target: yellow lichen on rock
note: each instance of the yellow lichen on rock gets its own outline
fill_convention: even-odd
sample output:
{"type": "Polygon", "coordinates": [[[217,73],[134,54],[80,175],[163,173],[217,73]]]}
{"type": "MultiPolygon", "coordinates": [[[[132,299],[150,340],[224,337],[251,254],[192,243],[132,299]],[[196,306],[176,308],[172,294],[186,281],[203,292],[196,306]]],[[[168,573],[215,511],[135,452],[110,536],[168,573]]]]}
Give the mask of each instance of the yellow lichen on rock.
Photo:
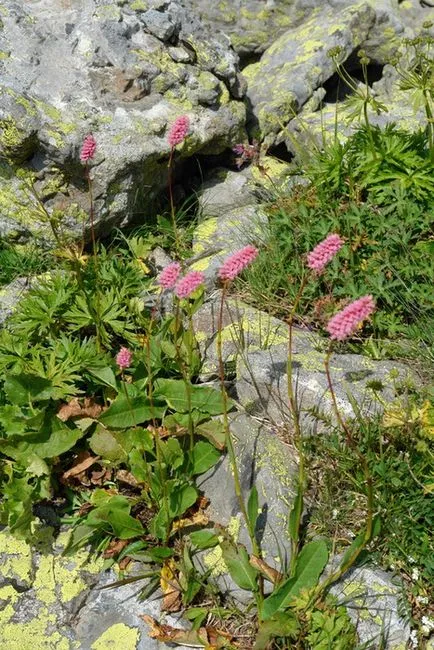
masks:
{"type": "Polygon", "coordinates": [[[121,623],[117,623],[108,628],[91,646],[91,650],[136,650],[139,637],[139,630],[121,623]]]}

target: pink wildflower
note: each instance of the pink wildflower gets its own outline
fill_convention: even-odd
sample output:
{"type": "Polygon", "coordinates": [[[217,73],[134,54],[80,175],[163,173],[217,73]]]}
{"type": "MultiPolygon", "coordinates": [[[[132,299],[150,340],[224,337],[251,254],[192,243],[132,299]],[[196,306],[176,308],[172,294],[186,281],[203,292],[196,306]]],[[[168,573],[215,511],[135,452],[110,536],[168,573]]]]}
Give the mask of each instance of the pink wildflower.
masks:
{"type": "Polygon", "coordinates": [[[82,163],[85,163],[93,158],[95,153],[97,144],[95,139],[93,135],[89,133],[86,137],[83,142],[80,154],[80,159],[82,163]]]}
{"type": "Polygon", "coordinates": [[[186,298],[192,294],[200,285],[204,283],[205,278],[203,273],[199,271],[191,271],[180,280],[178,282],[175,288],[175,293],[177,297],[181,299],[186,298]]]}
{"type": "Polygon", "coordinates": [[[164,268],[160,275],[158,279],[158,284],[165,289],[172,289],[175,285],[179,277],[181,271],[181,267],[179,263],[173,262],[164,268]]]}
{"type": "Polygon", "coordinates": [[[120,369],[122,370],[127,368],[131,365],[132,355],[131,351],[127,348],[122,346],[120,350],[116,356],[116,362],[120,369]]]}
{"type": "Polygon", "coordinates": [[[218,274],[221,280],[225,281],[228,280],[232,280],[238,275],[255,259],[258,254],[259,250],[250,244],[234,253],[226,259],[220,268],[218,274]]]}
{"type": "Polygon", "coordinates": [[[168,143],[172,148],[183,141],[186,137],[189,129],[190,123],[188,116],[184,115],[177,118],[170,129],[168,136],[168,143]]]}
{"type": "Polygon", "coordinates": [[[323,271],[325,267],[333,258],[345,242],[336,234],[331,234],[315,247],[307,256],[307,263],[309,268],[315,271],[319,274],[323,271]]]}
{"type": "Polygon", "coordinates": [[[366,295],[354,301],[332,317],[328,323],[326,328],[329,333],[331,338],[337,340],[342,341],[351,335],[357,330],[358,326],[374,312],[375,308],[375,303],[371,295],[366,295]]]}

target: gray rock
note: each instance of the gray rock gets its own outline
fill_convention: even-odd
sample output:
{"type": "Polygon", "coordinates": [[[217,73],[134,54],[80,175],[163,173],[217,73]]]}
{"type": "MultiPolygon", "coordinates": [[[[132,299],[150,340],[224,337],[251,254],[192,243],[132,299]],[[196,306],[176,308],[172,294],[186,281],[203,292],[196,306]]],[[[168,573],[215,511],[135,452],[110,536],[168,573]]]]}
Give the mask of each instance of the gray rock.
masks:
{"type": "Polygon", "coordinates": [[[348,609],[349,615],[356,627],[359,638],[361,644],[366,644],[367,650],[375,650],[380,647],[390,650],[399,650],[406,647],[410,634],[410,626],[399,614],[399,605],[402,595],[402,585],[399,579],[394,578],[391,574],[374,567],[362,566],[349,571],[341,581],[332,586],[331,593],[337,597],[339,602],[344,603],[348,609]]]}
{"type": "MultiPolygon", "coordinates": [[[[288,329],[285,323],[247,305],[228,299],[223,310],[222,329],[222,357],[227,371],[236,376],[235,385],[238,398],[243,407],[251,413],[265,417],[280,426],[291,421],[288,397],[287,366],[288,350],[288,329]]],[[[391,361],[374,361],[360,355],[350,354],[332,354],[330,361],[330,371],[338,405],[343,417],[354,417],[353,399],[363,415],[381,412],[382,408],[371,387],[375,387],[381,400],[390,402],[395,396],[394,386],[414,382],[414,376],[404,364],[391,361]]],[[[327,342],[312,332],[295,328],[293,332],[293,386],[302,415],[304,424],[308,430],[321,428],[323,422],[334,420],[334,412],[324,365],[327,342]]],[[[201,372],[203,380],[218,376],[217,332],[220,309],[218,294],[214,300],[204,304],[194,317],[195,329],[204,360],[201,372]]]]}
{"type": "Polygon", "coordinates": [[[0,326],[8,318],[20,300],[30,288],[31,284],[28,278],[16,278],[13,282],[5,286],[0,289],[0,326]]]}
{"type": "MultiPolygon", "coordinates": [[[[295,480],[297,469],[293,451],[279,439],[271,427],[245,414],[237,413],[230,416],[230,428],[235,448],[243,497],[246,503],[252,486],[256,485],[259,497],[259,515],[256,531],[256,536],[266,562],[279,570],[283,569],[290,560],[289,539],[286,532],[286,525],[295,492],[295,480]]],[[[241,509],[234,487],[234,480],[227,455],[218,466],[199,479],[199,487],[210,500],[210,505],[207,513],[214,522],[228,526],[236,540],[242,543],[251,551],[251,546],[241,509]]],[[[246,602],[249,593],[237,588],[224,570],[219,549],[215,549],[203,557],[203,567],[215,569],[213,575],[221,589],[242,602],[246,602]]]]}
{"type": "Polygon", "coordinates": [[[211,25],[214,30],[226,33],[230,37],[232,46],[241,55],[260,54],[280,36],[284,31],[300,22],[305,12],[296,8],[296,0],[224,0],[218,3],[207,0],[188,0],[188,4],[200,15],[203,21],[211,25]]]}
{"type": "MultiPolygon", "coordinates": [[[[338,407],[343,417],[348,418],[371,415],[382,412],[383,408],[380,402],[376,399],[371,386],[376,387],[380,399],[385,402],[391,402],[396,396],[394,388],[396,382],[404,385],[410,381],[411,374],[406,365],[389,361],[373,361],[360,355],[350,354],[332,354],[330,361],[330,373],[338,407]]],[[[245,353],[238,358],[236,388],[241,404],[252,413],[263,413],[275,423],[284,424],[291,421],[288,397],[287,362],[288,350],[286,345],[275,345],[266,350],[259,350],[245,353]]],[[[311,333],[303,331],[295,331],[293,350],[293,387],[304,425],[308,429],[322,428],[322,422],[334,422],[336,417],[324,366],[326,351],[322,348],[324,343],[311,333]]]]}
{"type": "Polygon", "coordinates": [[[149,9],[146,13],[141,14],[141,18],[149,32],[161,40],[166,41],[170,39],[175,32],[176,26],[172,21],[169,15],[153,9],[149,9]]]}
{"type": "MultiPolygon", "coordinates": [[[[96,226],[105,234],[114,225],[124,225],[140,215],[152,214],[156,199],[167,185],[167,164],[170,148],[166,138],[168,129],[178,115],[189,114],[190,129],[186,143],[178,147],[174,159],[175,168],[185,166],[188,158],[198,153],[218,154],[233,143],[244,139],[245,106],[232,95],[241,96],[236,56],[225,37],[212,34],[191,12],[177,3],[147,3],[139,1],[115,5],[103,0],[83,0],[79,5],[52,0],[24,4],[6,0],[2,16],[3,28],[0,34],[2,81],[0,92],[0,150],[5,157],[20,166],[20,183],[37,181],[37,189],[46,210],[64,215],[65,230],[81,232],[83,220],[87,221],[89,204],[83,168],[78,159],[84,135],[92,131],[98,144],[92,170],[96,226]],[[168,47],[155,34],[164,40],[170,37],[172,43],[168,47]]],[[[14,169],[10,166],[0,177],[1,205],[10,207],[13,216],[34,234],[46,238],[49,234],[36,217],[37,209],[30,210],[14,201],[15,192],[14,169]]]]}
{"type": "MultiPolygon", "coordinates": [[[[363,123],[362,118],[350,121],[350,109],[342,102],[324,104],[321,108],[311,105],[309,101],[300,113],[298,117],[289,123],[284,141],[289,151],[299,158],[305,147],[312,147],[312,141],[322,148],[324,139],[331,143],[335,136],[336,110],[338,117],[338,140],[343,141],[348,137],[363,123]]],[[[378,102],[386,106],[388,110],[378,114],[368,107],[368,113],[370,124],[379,126],[383,128],[388,124],[394,123],[410,131],[415,131],[427,125],[426,115],[422,107],[415,111],[410,94],[406,91],[399,89],[400,81],[395,68],[390,65],[386,65],[383,70],[382,79],[372,84],[372,92],[378,102]]]]}
{"type": "Polygon", "coordinates": [[[203,221],[196,227],[193,237],[193,254],[200,256],[201,260],[191,264],[191,269],[204,272],[207,287],[213,287],[217,277],[217,271],[226,257],[237,250],[249,244],[257,244],[263,235],[263,230],[268,222],[266,215],[260,206],[248,205],[228,211],[220,217],[216,217],[203,221]]]}
{"type": "MultiPolygon", "coordinates": [[[[186,623],[175,616],[171,615],[161,617],[160,610],[161,594],[157,593],[145,600],[140,599],[140,593],[147,583],[146,579],[110,589],[104,588],[118,580],[118,576],[112,570],[100,575],[98,582],[81,609],[74,625],[74,630],[81,650],[88,650],[95,647],[101,650],[123,648],[123,650],[168,650],[169,646],[149,637],[149,627],[141,616],[148,615],[162,623],[176,627],[186,627],[186,623]]],[[[146,570],[143,566],[136,564],[129,575],[139,575],[146,570]]],[[[188,650],[185,646],[179,645],[180,650],[188,650]]]]}
{"type": "Polygon", "coordinates": [[[221,215],[235,208],[251,205],[257,202],[255,195],[249,181],[249,170],[235,171],[220,168],[213,171],[203,184],[198,195],[198,204],[202,218],[213,217],[221,217],[221,215]]]}
{"type": "Polygon", "coordinates": [[[278,142],[282,130],[313,94],[334,72],[334,63],[328,55],[328,50],[340,46],[343,60],[348,58],[366,39],[375,21],[376,13],[367,3],[359,3],[342,9],[337,17],[335,8],[330,7],[313,9],[307,20],[298,27],[287,31],[268,48],[259,62],[246,67],[243,72],[248,81],[248,97],[262,133],[267,143],[278,142]]]}

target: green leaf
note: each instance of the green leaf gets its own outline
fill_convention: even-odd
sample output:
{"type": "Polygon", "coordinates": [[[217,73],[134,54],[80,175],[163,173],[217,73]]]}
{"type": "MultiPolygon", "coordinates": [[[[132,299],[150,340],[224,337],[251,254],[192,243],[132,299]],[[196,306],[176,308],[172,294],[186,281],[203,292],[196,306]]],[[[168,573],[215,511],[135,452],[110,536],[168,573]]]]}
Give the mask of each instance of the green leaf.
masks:
{"type": "Polygon", "coordinates": [[[215,547],[219,543],[219,539],[217,535],[213,532],[208,530],[201,530],[190,533],[190,538],[193,545],[200,549],[205,549],[215,547]]]}
{"type": "Polygon", "coordinates": [[[58,456],[72,448],[80,438],[84,437],[84,433],[72,423],[64,423],[56,416],[47,412],[40,430],[27,437],[16,444],[8,443],[0,440],[0,448],[1,452],[14,459],[24,463],[28,462],[30,458],[36,455],[42,459],[52,458],[58,456]]]}
{"type": "Polygon", "coordinates": [[[105,426],[109,428],[128,428],[151,420],[155,418],[159,419],[163,416],[166,409],[158,400],[154,400],[152,404],[146,396],[131,397],[127,399],[125,395],[120,394],[113,402],[109,408],[99,417],[99,421],[105,426]]]}
{"type": "Polygon", "coordinates": [[[89,445],[92,451],[103,458],[112,462],[118,462],[125,461],[127,456],[125,451],[118,441],[116,435],[112,432],[100,426],[98,427],[89,440],[89,445]]]}
{"type": "Polygon", "coordinates": [[[260,624],[256,637],[253,650],[266,650],[270,647],[270,643],[273,638],[288,637],[296,639],[299,629],[299,624],[295,615],[291,612],[277,612],[273,618],[260,624]]]}
{"type": "MultiPolygon", "coordinates": [[[[167,379],[158,379],[155,383],[154,398],[165,399],[170,408],[181,413],[185,413],[192,409],[196,409],[210,415],[217,415],[222,413],[224,409],[224,402],[221,391],[207,386],[189,385],[188,388],[183,380],[167,379]]],[[[232,407],[232,401],[228,399],[228,408],[232,407]]]]}
{"type": "Polygon", "coordinates": [[[186,485],[179,487],[175,487],[169,494],[169,513],[172,518],[179,517],[196,502],[198,495],[197,489],[191,485],[186,485]]]}
{"type": "Polygon", "coordinates": [[[329,557],[327,546],[324,540],[316,540],[305,545],[298,556],[294,576],[281,583],[273,593],[264,601],[262,611],[262,616],[264,620],[268,620],[277,612],[288,606],[293,598],[299,595],[301,589],[308,589],[314,587],[318,582],[319,578],[325,567],[329,557]]]}
{"type": "Polygon", "coordinates": [[[149,527],[150,531],[157,539],[164,540],[168,537],[168,533],[170,521],[167,513],[165,508],[163,506],[157,514],[151,521],[149,527]]]}
{"type": "Polygon", "coordinates": [[[217,449],[222,450],[225,448],[226,440],[226,435],[225,431],[224,424],[220,419],[215,419],[199,424],[195,429],[195,433],[209,440],[217,449]]]}
{"type": "Polygon", "coordinates": [[[258,572],[250,565],[248,554],[244,546],[238,544],[236,545],[227,540],[222,540],[220,544],[224,561],[232,578],[239,587],[243,589],[255,592],[258,588],[257,581],[258,572]]]}
{"type": "Polygon", "coordinates": [[[301,517],[303,509],[303,500],[304,492],[303,488],[299,485],[292,509],[290,513],[288,525],[288,530],[290,537],[291,541],[298,543],[299,539],[299,529],[301,517]]]}
{"type": "Polygon", "coordinates": [[[212,444],[204,441],[199,441],[194,446],[191,452],[192,475],[201,474],[205,472],[216,464],[220,458],[221,455],[212,444]]]}
{"type": "Polygon", "coordinates": [[[125,511],[116,509],[112,511],[109,518],[109,522],[114,532],[115,536],[122,540],[128,539],[142,535],[146,532],[145,531],[140,521],[139,521],[128,514],[125,511]]]}
{"type": "Polygon", "coordinates": [[[87,370],[90,374],[100,380],[102,384],[113,388],[118,391],[118,387],[115,375],[111,367],[88,367],[87,370]]]}
{"type": "Polygon", "coordinates": [[[34,401],[51,399],[52,393],[52,383],[47,379],[31,374],[21,374],[17,375],[8,375],[5,381],[4,388],[8,400],[13,404],[20,405],[26,405],[34,401]]]}
{"type": "Polygon", "coordinates": [[[255,531],[256,524],[258,516],[258,509],[259,505],[258,500],[258,494],[257,489],[254,484],[250,492],[247,505],[247,512],[249,520],[250,527],[253,532],[255,531]]]}

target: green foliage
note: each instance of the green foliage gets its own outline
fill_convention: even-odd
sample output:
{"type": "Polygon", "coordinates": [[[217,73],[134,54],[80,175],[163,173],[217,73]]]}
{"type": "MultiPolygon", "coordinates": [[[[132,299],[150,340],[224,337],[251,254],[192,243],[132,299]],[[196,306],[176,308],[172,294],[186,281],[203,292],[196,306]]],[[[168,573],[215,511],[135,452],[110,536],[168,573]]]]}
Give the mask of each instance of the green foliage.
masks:
{"type": "MultiPolygon", "coordinates": [[[[366,457],[372,476],[377,509],[381,523],[381,529],[371,550],[373,554],[384,567],[402,568],[409,577],[417,567],[421,587],[431,585],[434,577],[434,551],[431,532],[434,524],[432,501],[434,472],[432,426],[421,419],[397,417],[398,411],[394,411],[394,422],[388,414],[385,421],[360,422],[354,431],[359,449],[366,457]]],[[[320,505],[315,509],[311,523],[311,530],[318,534],[335,534],[344,539],[346,530],[354,530],[357,523],[354,517],[359,519],[366,487],[363,473],[355,455],[338,433],[327,437],[311,440],[309,453],[312,465],[316,468],[312,479],[315,483],[315,490],[321,489],[318,495],[320,505]]],[[[412,412],[406,407],[401,414],[412,412]]]]}
{"type": "Polygon", "coordinates": [[[114,467],[132,473],[137,484],[136,494],[128,498],[114,492],[106,504],[98,490],[90,495],[85,514],[75,519],[74,548],[86,543],[107,544],[110,538],[127,539],[146,535],[163,540],[168,540],[174,522],[195,504],[198,494],[193,477],[205,472],[217,462],[225,443],[220,424],[209,419],[222,412],[224,403],[220,391],[192,383],[201,365],[196,343],[189,327],[185,329],[180,315],[190,317],[201,303],[201,297],[190,304],[185,303],[178,315],[155,319],[138,296],[151,288],[150,271],[145,262],[150,249],[145,240],[136,235],[117,249],[100,248],[96,257],[86,257],[71,249],[65,249],[66,268],[40,280],[30,289],[0,333],[0,480],[4,497],[0,505],[0,523],[9,524],[17,534],[31,539],[37,523],[33,507],[38,501],[51,498],[58,491],[57,478],[79,453],[96,453],[103,467],[114,467]],[[128,377],[115,366],[115,355],[121,346],[129,346],[133,355],[133,364],[127,371],[128,377]],[[143,511],[147,524],[143,524],[134,514],[143,511]],[[166,432],[167,439],[159,439],[159,426],[166,432]]]}
{"type": "Polygon", "coordinates": [[[321,609],[315,609],[310,616],[308,632],[306,638],[310,648],[313,650],[354,650],[357,646],[357,636],[354,625],[351,620],[345,607],[343,606],[333,606],[332,598],[328,598],[325,606],[321,609]]]}
{"type": "Polygon", "coordinates": [[[274,590],[272,594],[266,598],[263,605],[262,612],[262,617],[266,620],[272,617],[277,612],[290,606],[292,600],[299,596],[301,590],[308,589],[316,586],[328,560],[329,555],[327,546],[324,540],[319,540],[308,543],[304,546],[297,558],[294,574],[288,578],[274,590]]]}
{"type": "Polygon", "coordinates": [[[8,284],[18,277],[32,277],[42,273],[52,266],[52,260],[50,255],[42,250],[38,245],[33,243],[25,245],[11,244],[1,241],[0,244],[0,286],[8,284]]]}
{"type": "Polygon", "coordinates": [[[311,278],[307,284],[297,308],[299,316],[320,327],[347,301],[371,293],[378,304],[371,326],[366,326],[364,331],[375,336],[410,337],[417,342],[424,341],[428,348],[433,345],[434,301],[433,287],[434,258],[430,253],[432,243],[434,167],[430,160],[425,136],[421,132],[413,135],[389,125],[385,130],[371,128],[375,146],[373,151],[365,128],[360,128],[343,144],[335,142],[313,156],[304,172],[311,182],[310,186],[298,189],[291,197],[278,199],[270,208],[269,227],[258,259],[253,267],[246,272],[248,292],[259,305],[279,315],[287,315],[295,301],[300,283],[305,273],[305,255],[330,233],[339,233],[345,240],[345,246],[321,276],[311,278]]]}

